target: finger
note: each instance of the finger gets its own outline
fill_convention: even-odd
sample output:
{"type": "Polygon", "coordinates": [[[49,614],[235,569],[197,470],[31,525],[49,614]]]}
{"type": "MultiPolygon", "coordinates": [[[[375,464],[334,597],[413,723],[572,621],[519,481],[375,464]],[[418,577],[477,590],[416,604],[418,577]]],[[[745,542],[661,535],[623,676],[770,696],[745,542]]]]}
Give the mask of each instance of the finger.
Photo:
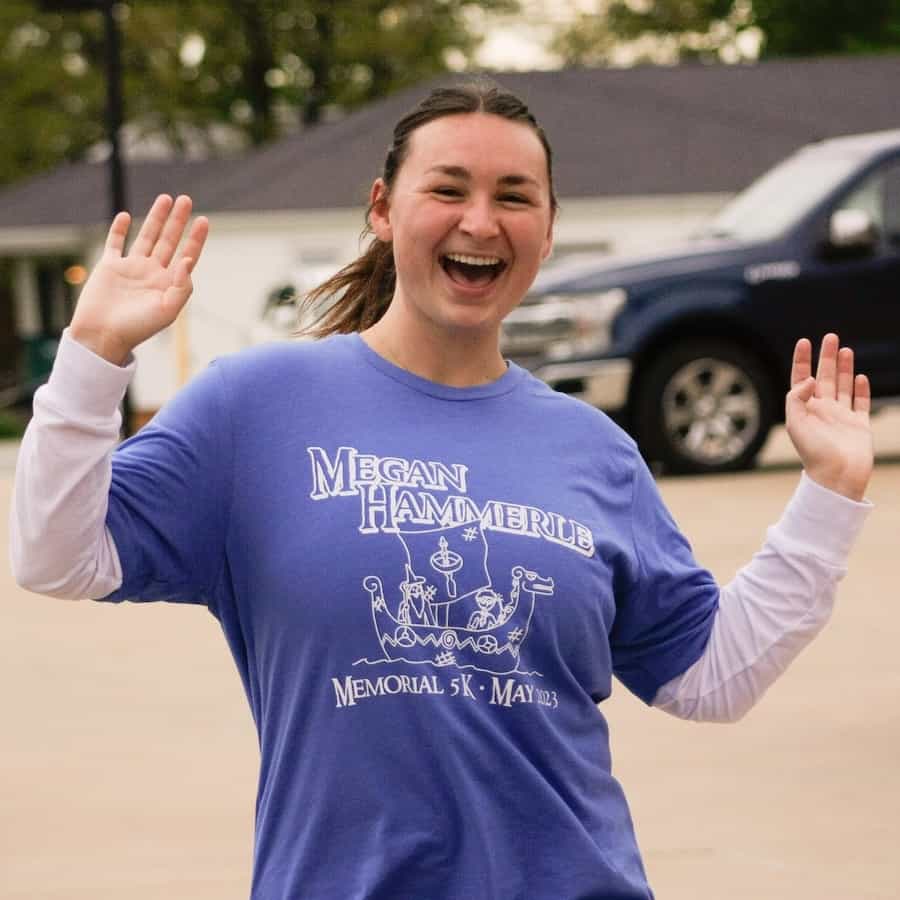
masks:
{"type": "Polygon", "coordinates": [[[839,350],[837,362],[837,399],[840,404],[852,409],[853,401],[854,376],[853,372],[854,364],[854,355],[851,348],[844,347],[839,350]]]}
{"type": "Polygon", "coordinates": [[[815,379],[810,376],[806,379],[795,384],[787,394],[785,401],[785,418],[789,427],[803,417],[808,402],[814,395],[816,384],[815,379]]]}
{"type": "Polygon", "coordinates": [[[193,261],[183,257],[176,265],[172,284],[163,295],[162,302],[168,316],[171,320],[175,319],[190,297],[193,291],[193,286],[190,276],[190,269],[193,261]]]}
{"type": "Polygon", "coordinates": [[[811,376],[796,386],[794,393],[796,397],[804,402],[809,401],[815,394],[816,380],[811,376]]]}
{"type": "Polygon", "coordinates": [[[123,211],[118,213],[114,218],[110,227],[105,244],[105,250],[113,252],[118,255],[121,255],[124,249],[125,243],[131,220],[129,213],[123,211]]]}
{"type": "Polygon", "coordinates": [[[837,361],[839,342],[837,335],[830,333],[825,335],[822,341],[816,375],[816,396],[834,399],[836,395],[837,369],[837,361]]]}
{"type": "Polygon", "coordinates": [[[150,256],[153,249],[167,219],[173,204],[171,196],[164,194],[157,197],[150,209],[140,229],[136,239],[130,251],[130,255],[143,256],[150,256]]]}
{"type": "Polygon", "coordinates": [[[175,287],[180,290],[188,288],[192,290],[193,287],[191,277],[191,272],[195,261],[191,258],[183,257],[178,262],[175,267],[172,284],[175,287]]]}
{"type": "Polygon", "coordinates": [[[854,387],[854,399],[853,406],[855,411],[864,413],[868,415],[871,409],[871,390],[869,381],[866,375],[859,374],[855,376],[854,387]]]}
{"type": "Polygon", "coordinates": [[[799,402],[804,404],[814,396],[816,387],[816,380],[810,376],[806,379],[794,385],[787,395],[788,402],[799,402]]]}
{"type": "Polygon", "coordinates": [[[797,341],[794,350],[790,380],[791,388],[804,381],[811,376],[812,370],[812,344],[808,339],[804,338],[797,341]]]}
{"type": "Polygon", "coordinates": [[[191,270],[193,270],[205,244],[209,231],[209,222],[206,217],[200,216],[194,222],[191,227],[182,252],[182,258],[187,258],[191,260],[191,270]]]}
{"type": "Polygon", "coordinates": [[[182,195],[176,198],[155,245],[152,250],[152,255],[166,268],[171,261],[180,241],[191,212],[192,202],[188,196],[182,195]]]}

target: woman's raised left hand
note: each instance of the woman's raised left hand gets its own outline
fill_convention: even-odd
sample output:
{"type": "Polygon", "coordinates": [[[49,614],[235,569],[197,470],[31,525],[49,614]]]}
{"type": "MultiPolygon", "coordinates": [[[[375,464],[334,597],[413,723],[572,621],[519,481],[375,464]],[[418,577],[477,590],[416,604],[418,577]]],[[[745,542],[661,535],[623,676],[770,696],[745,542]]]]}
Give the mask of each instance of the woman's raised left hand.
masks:
{"type": "Polygon", "coordinates": [[[854,354],[849,347],[840,347],[837,334],[828,334],[823,338],[815,377],[812,376],[812,345],[808,339],[800,339],[795,346],[791,376],[791,387],[786,399],[786,420],[787,430],[808,475],[820,485],[857,501],[863,499],[874,465],[873,441],[869,417],[871,404],[870,386],[866,375],[854,374],[854,354]]]}

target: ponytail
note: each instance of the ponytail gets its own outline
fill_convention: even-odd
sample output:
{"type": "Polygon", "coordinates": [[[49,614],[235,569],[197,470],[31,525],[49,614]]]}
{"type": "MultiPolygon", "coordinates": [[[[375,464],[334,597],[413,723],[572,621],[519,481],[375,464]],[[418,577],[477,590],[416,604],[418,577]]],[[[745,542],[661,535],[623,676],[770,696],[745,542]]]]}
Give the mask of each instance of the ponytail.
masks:
{"type": "Polygon", "coordinates": [[[362,331],[374,325],[384,314],[392,299],[396,277],[392,246],[373,236],[368,247],[364,253],[307,294],[301,302],[301,312],[313,310],[323,302],[327,304],[326,309],[308,327],[301,329],[301,334],[315,338],[321,338],[333,334],[343,334],[362,331]]]}

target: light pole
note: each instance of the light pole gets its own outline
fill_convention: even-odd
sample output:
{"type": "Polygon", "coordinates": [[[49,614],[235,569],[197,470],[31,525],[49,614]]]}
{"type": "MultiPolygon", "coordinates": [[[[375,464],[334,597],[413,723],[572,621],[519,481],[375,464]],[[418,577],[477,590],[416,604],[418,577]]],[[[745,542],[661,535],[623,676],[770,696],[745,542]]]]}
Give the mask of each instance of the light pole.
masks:
{"type": "MultiPolygon", "coordinates": [[[[115,13],[116,0],[40,0],[39,5],[42,10],[49,12],[72,12],[99,11],[103,13],[105,40],[105,68],[107,92],[106,117],[106,130],[111,149],[109,159],[109,192],[110,204],[109,211],[110,221],[118,212],[127,209],[127,195],[124,169],[121,156],[120,134],[123,118],[122,66],[121,59],[121,37],[115,13]]],[[[125,438],[131,434],[132,410],[130,392],[126,391],[122,406],[122,431],[125,438]]]]}

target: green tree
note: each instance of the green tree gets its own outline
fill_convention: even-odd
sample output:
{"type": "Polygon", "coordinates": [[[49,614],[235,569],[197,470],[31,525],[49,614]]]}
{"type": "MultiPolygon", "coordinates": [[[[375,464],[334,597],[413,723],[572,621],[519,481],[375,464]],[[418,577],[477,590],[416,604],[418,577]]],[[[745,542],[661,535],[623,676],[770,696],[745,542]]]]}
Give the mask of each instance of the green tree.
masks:
{"type": "Polygon", "coordinates": [[[0,132],[0,183],[49,167],[62,160],[78,158],[88,146],[102,139],[104,99],[102,79],[88,61],[89,47],[103,36],[99,23],[83,22],[81,28],[74,28],[60,16],[39,15],[30,0],[6,0],[0,7],[0,132]]]}
{"type": "Polygon", "coordinates": [[[591,13],[582,13],[557,33],[550,46],[569,65],[596,65],[613,63],[656,62],[673,62],[689,58],[715,59],[724,45],[734,41],[739,30],[749,25],[748,3],[736,0],[596,0],[596,10],[591,13]]]}
{"type": "MultiPolygon", "coordinates": [[[[207,141],[215,152],[215,126],[226,126],[250,144],[259,145],[298,125],[308,126],[448,69],[450,62],[469,64],[481,39],[467,25],[473,9],[513,13],[519,0],[122,0],[115,9],[123,34],[124,90],[127,120],[148,132],[164,136],[176,147],[184,148],[189,137],[207,141]]],[[[37,0],[5,0],[0,6],[0,134],[0,185],[79,157],[104,137],[103,23],[99,13],[41,13],[37,0]]]]}
{"type": "Polygon", "coordinates": [[[767,56],[790,56],[846,53],[851,54],[900,50],[900,0],[867,0],[860,2],[853,0],[753,0],[754,20],[765,36],[763,51],[767,56]]]}
{"type": "Polygon", "coordinates": [[[867,53],[900,49],[900,0],[771,0],[598,0],[595,12],[582,14],[557,34],[552,46],[568,64],[592,65],[625,60],[675,61],[689,58],[737,60],[748,55],[791,56],[843,53],[867,53]],[[741,34],[753,34],[757,39],[741,43],[741,34]]]}

